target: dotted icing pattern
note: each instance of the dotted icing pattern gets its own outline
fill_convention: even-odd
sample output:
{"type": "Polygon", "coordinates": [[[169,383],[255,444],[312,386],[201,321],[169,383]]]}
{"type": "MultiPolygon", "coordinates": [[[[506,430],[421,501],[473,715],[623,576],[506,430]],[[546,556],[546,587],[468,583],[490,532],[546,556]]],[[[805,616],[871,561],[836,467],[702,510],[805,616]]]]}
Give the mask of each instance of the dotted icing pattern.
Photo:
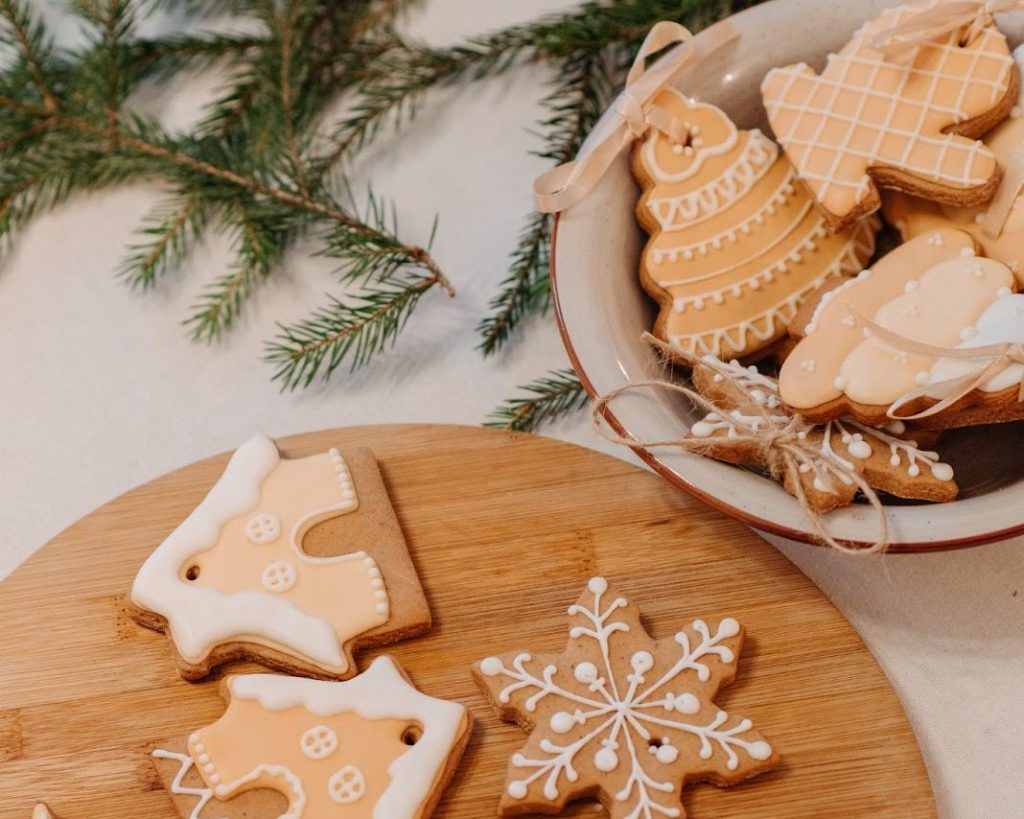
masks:
{"type": "Polygon", "coordinates": [[[612,814],[625,817],[682,816],[680,793],[683,781],[713,776],[717,782],[748,777],[773,766],[773,748],[754,731],[751,721],[729,715],[710,702],[722,680],[731,675],[741,640],[739,623],[728,617],[713,627],[699,619],[664,643],[670,650],[648,639],[635,609],[611,591],[605,578],[592,577],[579,601],[570,607],[569,649],[558,657],[539,658],[525,652],[483,659],[478,666],[478,681],[498,703],[512,709],[536,727],[525,749],[512,756],[501,809],[507,815],[538,804],[561,804],[567,798],[599,791],[615,805],[612,814]]]}

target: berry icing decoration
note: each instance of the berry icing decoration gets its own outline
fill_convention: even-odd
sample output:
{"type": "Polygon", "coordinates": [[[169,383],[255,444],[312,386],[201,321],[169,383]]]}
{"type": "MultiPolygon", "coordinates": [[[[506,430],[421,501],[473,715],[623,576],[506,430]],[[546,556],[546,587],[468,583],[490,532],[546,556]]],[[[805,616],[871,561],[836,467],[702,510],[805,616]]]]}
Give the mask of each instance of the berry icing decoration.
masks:
{"type": "Polygon", "coordinates": [[[639,610],[614,591],[603,577],[593,577],[577,603],[569,607],[569,643],[561,655],[534,655],[523,651],[484,659],[474,669],[475,677],[503,719],[519,723],[532,732],[523,749],[512,756],[499,813],[510,816],[528,811],[556,812],[573,799],[596,794],[613,819],[649,819],[684,816],[681,793],[684,782],[708,780],[720,785],[731,784],[776,767],[779,757],[748,720],[725,712],[713,703],[714,694],[733,679],[743,636],[741,625],[731,617],[712,624],[697,619],[669,639],[652,641],[641,625],[639,610]]]}
{"type": "Polygon", "coordinates": [[[469,735],[471,722],[467,710],[459,704],[429,697],[415,689],[391,657],[380,657],[364,673],[348,681],[332,682],[263,674],[228,676],[222,688],[229,705],[220,720],[190,735],[183,753],[161,748],[153,752],[159,773],[183,817],[197,819],[201,816],[251,816],[233,812],[232,800],[249,790],[272,789],[287,798],[288,809],[279,819],[332,819],[348,816],[370,819],[423,819],[430,814],[455,768],[469,735]]]}
{"type": "Polygon", "coordinates": [[[831,55],[821,75],[805,64],[773,69],[766,76],[760,89],[771,126],[801,178],[836,227],[848,225],[881,205],[877,185],[965,206],[985,202],[993,196],[1000,181],[1000,168],[991,151],[976,139],[1008,115],[1016,98],[1018,78],[1006,41],[982,3],[977,4],[977,18],[892,54],[884,43],[895,28],[906,25],[944,4],[942,0],[926,0],[891,8],[860,28],[841,52],[831,55]]]}
{"type": "Polygon", "coordinates": [[[638,219],[650,235],[639,273],[644,288],[661,306],[653,333],[685,355],[749,356],[778,340],[807,294],[829,280],[858,272],[874,251],[875,220],[865,221],[846,232],[834,233],[796,177],[793,168],[774,143],[757,130],[738,130],[725,113],[711,105],[690,100],[676,90],[662,90],[655,102],[672,124],[669,133],[654,128],[633,154],[633,172],[644,189],[637,208],[638,219]]]}

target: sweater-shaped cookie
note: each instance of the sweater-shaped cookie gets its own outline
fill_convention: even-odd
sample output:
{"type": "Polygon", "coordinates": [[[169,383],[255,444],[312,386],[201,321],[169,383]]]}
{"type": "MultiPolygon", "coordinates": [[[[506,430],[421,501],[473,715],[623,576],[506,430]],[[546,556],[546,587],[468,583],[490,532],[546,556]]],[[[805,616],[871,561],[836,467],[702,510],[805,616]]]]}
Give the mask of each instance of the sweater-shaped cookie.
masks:
{"type": "MultiPolygon", "coordinates": [[[[967,233],[945,228],[909,241],[882,258],[869,270],[823,296],[808,324],[802,330],[806,333],[783,364],[779,378],[779,392],[785,404],[810,420],[825,421],[848,414],[866,423],[885,423],[891,406],[916,391],[945,380],[932,373],[942,357],[913,349],[905,340],[947,350],[973,340],[978,334],[978,324],[993,306],[1012,294],[1017,284],[1011,271],[1003,263],[977,256],[974,242],[967,233]],[[866,323],[871,322],[892,336],[885,340],[866,323]]],[[[928,419],[933,428],[957,425],[955,406],[928,419]]]]}
{"type": "Polygon", "coordinates": [[[638,219],[650,235],[641,264],[640,275],[644,288],[660,307],[653,333],[688,356],[707,354],[746,358],[766,348],[785,334],[786,326],[807,294],[829,279],[858,272],[873,253],[876,223],[870,219],[841,234],[832,232],[804,189],[797,185],[792,167],[773,142],[757,130],[739,130],[719,108],[690,100],[670,88],[657,97],[656,106],[672,120],[672,134],[654,128],[634,152],[633,170],[644,191],[637,208],[638,219]]]}
{"type": "Polygon", "coordinates": [[[362,448],[343,454],[336,449],[299,459],[282,459],[272,439],[259,435],[240,446],[211,492],[148,558],[135,579],[130,596],[133,616],[144,626],[167,632],[177,650],[179,671],[186,679],[200,679],[216,665],[236,659],[251,659],[292,673],[343,679],[356,673],[351,654],[356,647],[381,644],[423,632],[430,624],[429,610],[406,548],[405,541],[372,453],[362,448]]]}
{"type": "Polygon", "coordinates": [[[231,675],[221,684],[228,708],[218,721],[193,733],[186,742],[168,743],[153,753],[158,771],[182,817],[211,816],[242,819],[422,819],[430,815],[455,768],[470,733],[471,718],[463,705],[430,697],[415,689],[390,657],[380,657],[362,675],[341,683],[265,674],[231,675]]]}
{"type": "Polygon", "coordinates": [[[992,152],[976,139],[1007,116],[1016,98],[1018,78],[1005,38],[988,17],[887,57],[877,46],[878,37],[941,4],[944,0],[924,0],[889,9],[860,28],[841,51],[830,56],[820,76],[805,63],[771,70],[765,77],[761,89],[770,124],[801,178],[835,226],[841,228],[880,206],[879,185],[958,205],[973,205],[990,199],[998,186],[1001,171],[992,152]]]}
{"type": "MultiPolygon", "coordinates": [[[[988,226],[989,209],[1004,196],[1003,188],[1012,182],[1015,175],[1012,169],[1017,164],[1024,164],[1024,86],[1009,117],[985,136],[983,140],[1006,172],[996,199],[984,205],[969,207],[957,207],[894,191],[884,191],[882,197],[882,213],[885,219],[899,231],[904,241],[943,227],[955,228],[969,232],[981,247],[985,256],[1007,264],[1020,280],[1024,280],[1024,189],[1008,192],[1012,199],[1004,210],[1005,221],[990,230],[988,226]]],[[[1024,65],[1024,46],[1019,46],[1012,52],[1019,71],[1024,65]]]]}

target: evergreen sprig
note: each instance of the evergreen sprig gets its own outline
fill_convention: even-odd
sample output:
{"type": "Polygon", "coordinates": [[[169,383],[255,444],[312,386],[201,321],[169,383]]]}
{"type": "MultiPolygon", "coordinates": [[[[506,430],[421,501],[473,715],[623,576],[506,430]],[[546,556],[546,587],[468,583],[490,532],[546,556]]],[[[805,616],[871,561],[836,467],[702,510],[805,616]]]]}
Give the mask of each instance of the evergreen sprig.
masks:
{"type": "MultiPolygon", "coordinates": [[[[262,284],[277,274],[301,244],[335,263],[338,291],[302,321],[281,325],[264,352],[282,389],[296,389],[330,377],[344,365],[354,370],[394,343],[424,296],[432,290],[455,293],[429,249],[403,240],[393,208],[372,195],[358,207],[347,180],[359,151],[391,127],[410,121],[433,88],[491,77],[532,61],[550,65],[554,79],[543,101],[539,154],[554,165],[569,160],[620,87],[635,48],[656,20],[675,19],[695,30],[756,0],[588,0],[570,11],[476,37],[452,48],[431,48],[400,34],[400,16],[421,0],[70,0],[69,8],[85,36],[76,48],[61,48],[29,0],[0,0],[0,251],[33,219],[78,193],[141,180],[157,180],[167,193],[145,218],[117,273],[126,285],[143,291],[162,286],[211,231],[226,235],[234,257],[197,296],[183,325],[195,341],[216,341],[236,325],[262,284]],[[227,71],[231,80],[194,127],[179,133],[142,114],[135,102],[152,85],[171,83],[181,71],[214,68],[227,71]],[[188,31],[147,38],[138,33],[140,18],[160,7],[188,17],[188,31]],[[244,34],[220,31],[211,21],[224,13],[245,19],[244,34]]],[[[509,261],[508,271],[479,326],[481,352],[491,355],[508,343],[525,318],[548,308],[550,217],[530,215],[509,261]]],[[[524,430],[583,405],[586,397],[570,370],[557,370],[523,388],[525,394],[495,411],[490,422],[524,430]]]]}
{"type": "Polygon", "coordinates": [[[518,388],[523,395],[511,398],[491,412],[484,425],[516,431],[530,431],[559,417],[583,408],[588,404],[588,397],[578,377],[571,368],[551,370],[547,375],[518,388]]]}

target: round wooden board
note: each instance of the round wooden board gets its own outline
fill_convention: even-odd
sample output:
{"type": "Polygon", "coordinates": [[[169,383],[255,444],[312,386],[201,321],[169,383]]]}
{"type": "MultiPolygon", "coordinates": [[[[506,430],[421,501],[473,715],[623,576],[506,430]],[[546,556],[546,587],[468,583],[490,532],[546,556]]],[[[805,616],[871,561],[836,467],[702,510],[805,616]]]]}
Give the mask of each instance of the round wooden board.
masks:
{"type": "MultiPolygon", "coordinates": [[[[435,815],[450,819],[494,816],[509,756],[525,738],[520,728],[496,720],[468,674],[472,660],[515,649],[558,652],[566,639],[566,609],[593,574],[604,574],[641,607],[652,635],[660,639],[694,617],[738,616],[749,632],[736,681],[717,698],[722,707],[747,715],[784,756],[784,768],[726,790],[703,784],[688,787],[685,805],[692,817],[934,817],[930,784],[910,725],[888,681],[856,633],[826,598],[784,557],[740,524],[680,493],[656,476],[605,455],[544,438],[462,427],[414,425],[347,428],[295,436],[279,442],[286,455],[301,456],[336,446],[368,445],[378,458],[432,607],[436,626],[428,636],[389,647],[424,692],[464,702],[477,720],[460,770],[435,815]]],[[[201,499],[227,462],[224,454],[178,470],[119,497],[69,527],[0,586],[0,817],[29,819],[35,801],[45,799],[58,819],[159,819],[176,815],[147,757],[154,743],[209,724],[224,710],[216,682],[190,684],[178,679],[167,639],[139,627],[124,614],[124,596],[143,559],[201,499]]],[[[605,815],[598,804],[579,803],[563,816],[605,815]]]]}

